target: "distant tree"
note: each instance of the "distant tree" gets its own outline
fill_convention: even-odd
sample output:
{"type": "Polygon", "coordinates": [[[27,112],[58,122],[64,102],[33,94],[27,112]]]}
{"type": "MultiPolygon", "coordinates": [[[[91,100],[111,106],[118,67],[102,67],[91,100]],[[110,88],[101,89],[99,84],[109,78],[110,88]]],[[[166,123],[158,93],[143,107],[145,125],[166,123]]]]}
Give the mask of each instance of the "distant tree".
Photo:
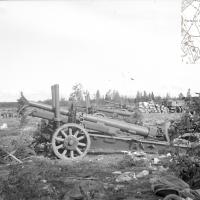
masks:
{"type": "Polygon", "coordinates": [[[96,104],[99,105],[101,96],[100,93],[100,91],[98,89],[95,95],[96,104]]]}
{"type": "Polygon", "coordinates": [[[81,102],[83,101],[83,88],[81,84],[79,83],[78,83],[76,84],[72,87],[73,92],[72,90],[72,94],[71,92],[69,99],[70,101],[81,102]]]}
{"type": "Polygon", "coordinates": [[[110,90],[106,92],[105,96],[105,100],[111,101],[112,99],[112,91],[110,90]]]}
{"type": "Polygon", "coordinates": [[[151,99],[154,100],[155,100],[154,93],[152,91],[151,95],[151,99]]]}
{"type": "Polygon", "coordinates": [[[190,98],[191,96],[191,89],[189,88],[187,92],[187,97],[190,98]]]}
{"type": "Polygon", "coordinates": [[[68,104],[67,100],[65,98],[61,97],[60,102],[60,106],[67,106],[68,104]]]}
{"type": "Polygon", "coordinates": [[[126,104],[126,105],[130,104],[130,98],[129,98],[126,96],[121,96],[121,102],[122,104],[126,104]]]}
{"type": "Polygon", "coordinates": [[[144,91],[143,94],[143,99],[144,101],[148,101],[148,96],[146,91],[144,91]]]}
{"type": "Polygon", "coordinates": [[[116,102],[121,103],[121,98],[119,92],[117,90],[113,90],[112,95],[112,100],[116,102]]]}
{"type": "Polygon", "coordinates": [[[141,101],[142,96],[141,92],[137,91],[136,97],[136,101],[141,101]]]}
{"type": "Polygon", "coordinates": [[[100,92],[101,91],[97,90],[96,95],[96,99],[100,99],[101,97],[100,92]]]}
{"type": "Polygon", "coordinates": [[[90,93],[86,90],[84,93],[85,97],[86,107],[87,109],[91,107],[90,97],[90,93]]]}
{"type": "Polygon", "coordinates": [[[170,99],[171,98],[169,93],[167,93],[165,98],[168,99],[170,99]]]}
{"type": "Polygon", "coordinates": [[[151,100],[152,100],[151,97],[151,93],[148,94],[148,99],[151,100]]]}
{"type": "Polygon", "coordinates": [[[183,93],[180,93],[178,96],[179,99],[182,99],[184,97],[183,93]]]}
{"type": "Polygon", "coordinates": [[[161,96],[157,95],[159,96],[155,96],[154,99],[157,101],[161,101],[162,100],[161,96]]]}

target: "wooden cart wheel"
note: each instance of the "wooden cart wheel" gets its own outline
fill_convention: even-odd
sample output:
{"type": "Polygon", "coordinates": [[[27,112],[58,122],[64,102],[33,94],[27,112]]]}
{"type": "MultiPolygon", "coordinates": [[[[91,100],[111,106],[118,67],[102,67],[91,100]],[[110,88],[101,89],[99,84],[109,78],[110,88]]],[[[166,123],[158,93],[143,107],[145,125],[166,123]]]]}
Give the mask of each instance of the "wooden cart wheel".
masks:
{"type": "Polygon", "coordinates": [[[52,147],[54,152],[57,157],[63,160],[70,160],[79,159],[85,156],[87,153],[90,147],[90,137],[86,130],[82,127],[79,125],[73,123],[69,123],[62,126],[57,129],[53,135],[52,140],[52,147]]]}
{"type": "Polygon", "coordinates": [[[178,196],[174,194],[169,194],[171,195],[167,195],[163,200],[181,200],[181,197],[178,196]]]}

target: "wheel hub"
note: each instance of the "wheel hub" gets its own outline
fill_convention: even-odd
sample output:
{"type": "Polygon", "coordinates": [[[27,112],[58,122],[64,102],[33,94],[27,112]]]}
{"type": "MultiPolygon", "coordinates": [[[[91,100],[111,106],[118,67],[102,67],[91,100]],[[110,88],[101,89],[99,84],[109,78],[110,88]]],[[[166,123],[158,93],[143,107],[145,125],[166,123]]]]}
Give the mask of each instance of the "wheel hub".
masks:
{"type": "Polygon", "coordinates": [[[76,137],[72,136],[67,136],[69,137],[65,138],[64,143],[64,147],[69,150],[75,150],[78,144],[78,141],[76,137]]]}

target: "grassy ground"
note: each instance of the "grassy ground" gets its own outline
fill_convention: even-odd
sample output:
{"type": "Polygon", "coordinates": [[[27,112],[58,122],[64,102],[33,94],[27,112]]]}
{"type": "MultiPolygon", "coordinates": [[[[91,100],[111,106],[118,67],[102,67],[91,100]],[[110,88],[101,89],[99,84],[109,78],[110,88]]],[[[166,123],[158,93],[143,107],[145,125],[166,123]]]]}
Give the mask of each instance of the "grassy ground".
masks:
{"type": "MultiPolygon", "coordinates": [[[[18,164],[12,161],[12,165],[0,165],[0,199],[7,200],[17,199],[22,200],[30,199],[33,200],[39,199],[64,200],[77,199],[92,200],[123,200],[156,200],[162,198],[155,196],[151,189],[149,181],[154,175],[150,170],[150,174],[138,179],[133,179],[127,182],[117,182],[116,178],[120,175],[112,173],[116,171],[136,173],[136,174],[146,169],[149,169],[149,162],[142,164],[142,165],[127,161],[125,156],[121,154],[113,154],[111,155],[88,155],[80,161],[72,162],[66,162],[59,160],[51,160],[47,158],[35,156],[28,160],[24,160],[22,164],[18,164]]],[[[33,132],[34,132],[37,126],[37,120],[30,120],[26,127],[20,128],[19,125],[19,121],[15,119],[10,119],[12,120],[1,121],[0,126],[3,122],[8,124],[8,129],[4,130],[0,130],[0,145],[10,152],[14,150],[22,144],[29,144],[31,141],[33,132]]],[[[161,120],[172,119],[179,117],[175,114],[168,115],[154,114],[144,114],[144,123],[154,124],[161,120]]]]}
{"type": "Polygon", "coordinates": [[[18,199],[65,199],[70,196],[74,198],[78,196],[85,196],[85,199],[105,199],[109,200],[120,199],[136,199],[155,200],[160,198],[155,196],[151,190],[149,180],[152,175],[149,175],[144,178],[121,183],[116,182],[117,175],[111,173],[117,170],[135,172],[139,172],[145,167],[127,167],[124,169],[119,169],[116,164],[122,159],[118,155],[113,156],[106,156],[96,157],[87,156],[84,161],[73,163],[56,163],[42,158],[42,159],[35,158],[31,163],[26,163],[19,165],[13,166],[9,168],[9,174],[7,179],[1,183],[0,188],[5,199],[14,199],[14,197],[18,199]]]}

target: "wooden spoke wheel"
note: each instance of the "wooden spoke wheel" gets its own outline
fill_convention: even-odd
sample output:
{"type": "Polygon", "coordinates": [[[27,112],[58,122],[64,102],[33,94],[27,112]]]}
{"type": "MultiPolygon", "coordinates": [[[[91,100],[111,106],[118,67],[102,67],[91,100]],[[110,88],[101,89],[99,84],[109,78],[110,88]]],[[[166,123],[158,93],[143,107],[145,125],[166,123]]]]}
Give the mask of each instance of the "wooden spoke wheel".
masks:
{"type": "Polygon", "coordinates": [[[69,123],[62,126],[57,129],[53,135],[52,140],[52,147],[54,152],[57,157],[63,160],[66,160],[79,159],[85,156],[87,153],[90,147],[90,137],[86,130],[82,127],[79,125],[73,123],[69,123]]]}

